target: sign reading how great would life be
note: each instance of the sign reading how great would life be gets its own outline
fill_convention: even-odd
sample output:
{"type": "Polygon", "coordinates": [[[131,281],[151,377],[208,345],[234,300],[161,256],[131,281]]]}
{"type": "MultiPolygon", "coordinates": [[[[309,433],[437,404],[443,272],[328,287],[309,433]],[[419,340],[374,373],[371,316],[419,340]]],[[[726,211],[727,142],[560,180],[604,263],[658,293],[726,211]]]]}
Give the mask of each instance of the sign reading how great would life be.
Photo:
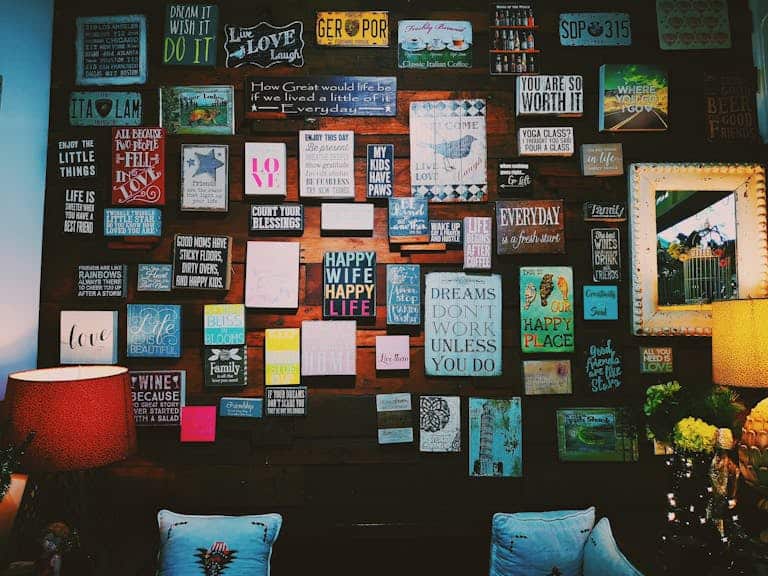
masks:
{"type": "Polygon", "coordinates": [[[61,179],[68,179],[89,178],[97,176],[97,159],[96,155],[95,142],[93,138],[82,138],[78,139],[62,139],[56,140],[56,174],[61,179]]]}
{"type": "Polygon", "coordinates": [[[617,228],[597,228],[591,230],[592,261],[593,281],[598,282],[618,282],[621,278],[620,251],[620,230],[617,228]]]}
{"type": "Polygon", "coordinates": [[[75,234],[94,235],[94,217],[96,208],[97,194],[95,190],[90,189],[86,190],[81,189],[65,188],[63,232],[69,234],[75,234]]]}
{"type": "Polygon", "coordinates": [[[502,374],[502,293],[501,276],[497,274],[485,275],[468,275],[463,273],[438,272],[426,274],[425,303],[425,365],[427,376],[496,376],[502,374]]]}
{"type": "Polygon", "coordinates": [[[621,351],[617,349],[613,340],[609,338],[604,338],[595,343],[589,344],[586,351],[585,368],[588,390],[593,393],[615,391],[621,388],[623,376],[622,356],[621,351]]]}
{"type": "Polygon", "coordinates": [[[116,205],[165,205],[165,129],[159,128],[113,128],[112,203],[116,205]]]}
{"type": "Polygon", "coordinates": [[[573,274],[571,267],[520,267],[521,348],[524,353],[552,352],[574,352],[573,274]]]}
{"type": "Polygon", "coordinates": [[[301,68],[304,64],[303,50],[304,46],[303,35],[303,22],[295,21],[281,27],[264,22],[248,27],[229,25],[224,27],[226,59],[225,63],[227,68],[239,67],[245,64],[253,65],[262,68],[268,68],[272,66],[282,64],[301,68]]]}
{"type": "Polygon", "coordinates": [[[299,130],[299,141],[300,178],[299,185],[300,197],[325,198],[354,198],[354,131],[327,131],[299,130]]]}
{"type": "Polygon", "coordinates": [[[131,392],[136,426],[180,426],[180,419],[181,407],[185,405],[185,380],[186,372],[182,370],[159,370],[157,371],[130,371],[131,392]]]}
{"type": "Polygon", "coordinates": [[[629,13],[587,12],[581,13],[561,13],[559,19],[559,27],[560,45],[565,46],[631,46],[631,22],[629,13]]]}
{"type": "Polygon", "coordinates": [[[536,115],[581,116],[583,112],[583,105],[584,97],[582,76],[576,75],[523,75],[517,77],[516,112],[517,116],[536,115]]]}
{"type": "Polygon", "coordinates": [[[220,290],[229,290],[230,279],[232,238],[227,236],[192,235],[178,234],[174,238],[173,264],[174,268],[173,287],[187,289],[220,290]]]}
{"type": "Polygon", "coordinates": [[[184,65],[215,66],[217,52],[218,6],[213,4],[168,4],[166,8],[165,29],[163,41],[163,64],[172,65],[184,65]]]}
{"type": "Polygon", "coordinates": [[[367,181],[366,194],[367,198],[386,198],[394,195],[394,144],[367,144],[367,181]]]}
{"type": "Polygon", "coordinates": [[[572,127],[527,127],[518,129],[518,151],[521,156],[571,156],[574,152],[574,132],[572,127]]]}
{"type": "Polygon", "coordinates": [[[253,204],[250,208],[249,230],[254,233],[267,234],[276,234],[299,235],[303,233],[304,227],[304,206],[301,204],[281,204],[273,205],[253,204]]]}
{"type": "Polygon", "coordinates": [[[323,261],[323,318],[365,318],[376,317],[376,252],[358,252],[326,252],[323,261]]]}
{"type": "Polygon", "coordinates": [[[336,47],[389,47],[389,23],[388,12],[382,11],[346,11],[344,12],[317,12],[316,19],[316,40],[318,45],[336,47]]]}
{"type": "Polygon", "coordinates": [[[189,144],[181,144],[181,189],[180,210],[185,211],[209,211],[226,212],[228,208],[228,163],[229,149],[228,145],[216,144],[207,145],[189,144]]]}
{"type": "Polygon", "coordinates": [[[122,15],[116,16],[76,17],[76,81],[78,85],[115,85],[142,84],[146,82],[147,72],[147,24],[145,15],[122,15]]]}
{"type": "Polygon", "coordinates": [[[127,286],[128,274],[127,265],[111,264],[103,264],[99,265],[79,265],[77,269],[77,297],[114,297],[121,298],[127,296],[127,286]]]}
{"type": "Polygon", "coordinates": [[[140,93],[134,92],[81,92],[77,91],[70,94],[69,120],[70,126],[139,126],[142,121],[142,98],[140,93]]]}
{"type": "Polygon", "coordinates": [[[560,254],[565,252],[564,215],[563,200],[514,200],[512,201],[497,201],[496,206],[497,240],[497,254],[553,253],[560,254]]]}

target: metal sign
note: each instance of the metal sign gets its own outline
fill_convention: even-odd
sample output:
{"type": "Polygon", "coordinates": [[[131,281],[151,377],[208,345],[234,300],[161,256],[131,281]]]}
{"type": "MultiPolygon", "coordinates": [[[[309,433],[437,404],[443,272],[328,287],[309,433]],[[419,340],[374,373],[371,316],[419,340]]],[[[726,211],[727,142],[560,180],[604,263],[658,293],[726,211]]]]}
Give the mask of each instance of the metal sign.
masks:
{"type": "Polygon", "coordinates": [[[147,24],[145,15],[122,15],[118,16],[77,17],[76,21],[76,84],[81,85],[114,85],[145,84],[147,79],[147,24]]]}
{"type": "Polygon", "coordinates": [[[398,68],[415,69],[454,68],[472,68],[472,59],[473,45],[472,24],[467,21],[415,20],[400,20],[398,26],[398,51],[397,56],[398,68]]]}
{"type": "Polygon", "coordinates": [[[346,11],[344,12],[318,12],[316,16],[316,40],[318,45],[336,47],[389,47],[389,24],[388,11],[346,11]]]}
{"type": "Polygon", "coordinates": [[[69,117],[70,126],[139,126],[142,122],[142,98],[140,93],[134,92],[83,92],[75,91],[70,94],[69,117]]]}
{"type": "Polygon", "coordinates": [[[631,45],[631,26],[630,15],[626,13],[595,12],[591,13],[561,13],[559,20],[559,30],[560,42],[562,46],[627,46],[631,45]]]}

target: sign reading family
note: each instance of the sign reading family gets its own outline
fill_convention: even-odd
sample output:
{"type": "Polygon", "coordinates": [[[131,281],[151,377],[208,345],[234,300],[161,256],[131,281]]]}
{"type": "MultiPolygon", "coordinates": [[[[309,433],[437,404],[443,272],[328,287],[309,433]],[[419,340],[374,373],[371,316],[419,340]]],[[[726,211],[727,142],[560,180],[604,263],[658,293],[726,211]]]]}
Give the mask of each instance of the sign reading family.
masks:
{"type": "Polygon", "coordinates": [[[574,132],[572,127],[527,127],[518,129],[518,151],[520,156],[571,156],[574,152],[574,132]]]}
{"type": "Polygon", "coordinates": [[[142,101],[141,94],[136,92],[85,92],[75,91],[70,94],[69,117],[70,126],[137,126],[141,124],[142,118],[142,101]]]}
{"type": "Polygon", "coordinates": [[[366,194],[367,198],[387,198],[394,195],[394,144],[367,144],[367,183],[366,194]]]}
{"type": "Polygon", "coordinates": [[[520,267],[521,344],[523,353],[554,352],[574,352],[573,276],[571,267],[520,267]]]}
{"type": "Polygon", "coordinates": [[[76,17],[76,84],[81,85],[114,85],[145,84],[147,76],[147,24],[145,15],[122,15],[116,16],[76,17]]]}
{"type": "Polygon", "coordinates": [[[302,235],[304,228],[304,206],[301,204],[285,204],[271,205],[255,204],[250,207],[249,231],[264,234],[277,234],[302,235]]]}
{"type": "Polygon", "coordinates": [[[626,221],[626,204],[622,201],[609,202],[605,201],[593,201],[589,202],[585,202],[583,206],[583,217],[584,221],[600,221],[617,222],[626,221]]]}
{"type": "Polygon", "coordinates": [[[375,251],[361,252],[326,252],[324,256],[323,273],[323,318],[371,318],[376,316],[376,255],[375,251]]]}
{"type": "Polygon", "coordinates": [[[213,290],[228,290],[231,276],[231,254],[232,238],[227,236],[192,235],[178,234],[174,236],[174,257],[173,261],[174,271],[173,288],[213,290]]]}
{"type": "Polygon", "coordinates": [[[211,4],[168,4],[166,8],[165,31],[163,43],[163,64],[172,65],[183,65],[216,66],[217,47],[216,36],[218,28],[218,6],[211,4]]]}
{"type": "Polygon", "coordinates": [[[562,254],[565,250],[564,213],[562,200],[516,200],[512,201],[497,201],[496,206],[497,238],[497,253],[501,255],[510,254],[548,253],[562,254]]]}
{"type": "Polygon", "coordinates": [[[397,56],[398,68],[424,69],[437,68],[472,68],[472,55],[473,49],[472,24],[467,21],[415,20],[401,20],[398,24],[398,52],[397,56]]]}
{"type": "Polygon", "coordinates": [[[534,115],[581,116],[583,112],[583,77],[578,75],[525,75],[517,77],[516,112],[517,116],[534,115]]]}
{"type": "Polygon", "coordinates": [[[591,230],[592,258],[593,281],[598,282],[616,282],[620,281],[621,274],[620,257],[620,230],[617,228],[597,228],[591,230]]]}
{"type": "Polygon", "coordinates": [[[389,25],[388,12],[382,11],[347,11],[343,12],[318,12],[316,16],[316,43],[321,46],[344,47],[389,47],[389,25]]]}
{"type": "Polygon", "coordinates": [[[165,128],[113,128],[112,204],[125,206],[138,205],[165,205],[165,128]]]}
{"type": "Polygon", "coordinates": [[[631,46],[631,22],[629,13],[582,12],[584,13],[561,13],[559,19],[559,27],[560,45],[565,46],[631,46]]]}
{"type": "Polygon", "coordinates": [[[295,21],[281,27],[264,22],[250,27],[246,27],[230,25],[224,27],[225,36],[226,68],[233,68],[248,64],[263,68],[267,68],[279,64],[283,64],[295,67],[302,67],[304,63],[303,50],[304,46],[303,35],[303,22],[295,21]]]}
{"type": "Polygon", "coordinates": [[[97,176],[97,162],[95,146],[95,142],[93,138],[82,138],[80,139],[61,139],[56,141],[57,174],[60,179],[90,178],[97,176]]]}

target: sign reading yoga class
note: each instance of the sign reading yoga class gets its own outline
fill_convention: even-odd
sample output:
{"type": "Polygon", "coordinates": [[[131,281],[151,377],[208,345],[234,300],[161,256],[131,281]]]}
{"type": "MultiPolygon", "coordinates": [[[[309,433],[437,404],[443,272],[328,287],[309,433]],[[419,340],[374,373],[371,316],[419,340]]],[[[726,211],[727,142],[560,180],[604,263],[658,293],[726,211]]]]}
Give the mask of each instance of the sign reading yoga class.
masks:
{"type": "Polygon", "coordinates": [[[298,68],[304,65],[303,51],[304,47],[303,34],[303,22],[295,21],[282,27],[263,22],[251,27],[228,25],[224,27],[226,60],[225,64],[227,68],[235,68],[246,64],[262,68],[267,68],[277,65],[285,65],[298,68]]]}
{"type": "Polygon", "coordinates": [[[533,182],[533,171],[530,164],[511,160],[500,160],[498,165],[497,174],[497,184],[499,193],[503,195],[516,194],[520,194],[528,191],[533,182]]]}
{"type": "Polygon", "coordinates": [[[217,53],[218,6],[213,4],[169,4],[166,6],[165,31],[163,41],[163,64],[170,65],[215,66],[217,53]]]}
{"type": "Polygon", "coordinates": [[[574,133],[572,127],[527,127],[518,129],[518,153],[522,156],[571,156],[574,152],[574,133]]]}
{"type": "Polygon", "coordinates": [[[174,271],[174,288],[211,290],[228,290],[231,276],[231,254],[232,238],[228,236],[217,236],[177,234],[174,238],[174,257],[173,261],[174,271]]]}
{"type": "Polygon", "coordinates": [[[640,372],[643,374],[668,374],[673,372],[673,349],[670,347],[640,347],[640,363],[641,361],[640,372]]]}
{"type": "Polygon", "coordinates": [[[365,11],[321,12],[316,14],[316,41],[319,46],[340,47],[389,47],[389,24],[388,11],[365,11]]]}
{"type": "Polygon", "coordinates": [[[602,338],[595,342],[588,344],[586,351],[585,374],[589,392],[596,393],[616,391],[622,387],[623,374],[622,357],[621,351],[617,348],[615,342],[609,338],[602,338]]]}
{"type": "Polygon", "coordinates": [[[583,112],[583,103],[584,97],[582,76],[576,75],[523,75],[517,77],[516,116],[543,116],[547,115],[564,116],[581,116],[583,112]]]}
{"type": "Polygon", "coordinates": [[[596,228],[591,230],[592,261],[593,281],[598,282],[618,282],[621,278],[620,251],[620,230],[617,228],[596,228]]]}
{"type": "Polygon", "coordinates": [[[136,426],[180,426],[181,407],[185,405],[185,384],[186,370],[156,370],[154,371],[129,371],[131,391],[136,426]]]}
{"type": "Polygon", "coordinates": [[[561,13],[559,19],[559,29],[560,45],[565,46],[631,46],[631,24],[630,15],[626,13],[592,12],[582,12],[580,13],[561,13]]]}
{"type": "Polygon", "coordinates": [[[496,206],[497,240],[497,253],[501,255],[514,254],[547,253],[563,254],[565,250],[564,213],[562,200],[512,200],[508,201],[497,201],[496,206]]]}
{"type": "Polygon", "coordinates": [[[245,170],[245,196],[279,196],[284,198],[287,194],[286,179],[286,147],[285,143],[274,142],[264,143],[246,142],[244,162],[245,170]]]}
{"type": "Polygon", "coordinates": [[[158,208],[104,208],[104,236],[109,237],[115,236],[159,237],[162,232],[162,211],[158,208]]]}
{"type": "Polygon", "coordinates": [[[573,276],[571,267],[520,267],[521,348],[524,353],[554,352],[574,352],[573,276]]]}
{"type": "Polygon", "coordinates": [[[82,138],[80,139],[59,139],[55,141],[56,165],[56,173],[59,179],[70,179],[91,178],[97,176],[97,158],[94,138],[82,138]]]}
{"type": "Polygon", "coordinates": [[[388,226],[390,243],[428,242],[429,238],[429,225],[428,202],[426,198],[398,198],[389,198],[388,209],[388,226]]]}
{"type": "Polygon", "coordinates": [[[229,146],[224,144],[199,145],[195,144],[181,144],[181,189],[180,210],[185,211],[203,211],[226,212],[228,208],[228,202],[229,146]]]}
{"type": "Polygon", "coordinates": [[[250,208],[249,230],[254,233],[284,235],[301,235],[304,230],[304,204],[281,204],[273,205],[253,204],[250,208]]]}
{"type": "Polygon", "coordinates": [[[139,126],[142,121],[142,98],[140,93],[134,92],[85,92],[75,91],[70,94],[69,117],[70,126],[139,126]]]}
{"type": "Polygon", "coordinates": [[[176,358],[181,357],[181,337],[182,333],[181,322],[181,306],[169,304],[127,304],[127,357],[176,358]]]}
{"type": "Polygon", "coordinates": [[[94,234],[95,213],[98,196],[96,191],[91,189],[84,189],[66,188],[64,191],[64,207],[63,230],[64,234],[73,234],[90,236],[94,234]]]}
{"type": "Polygon", "coordinates": [[[367,198],[387,198],[393,196],[394,192],[394,144],[369,144],[367,147],[367,181],[366,194],[367,198]]]}
{"type": "Polygon", "coordinates": [[[145,15],[122,15],[114,16],[76,17],[76,84],[81,85],[114,85],[145,84],[147,76],[147,24],[145,15]]]}
{"type": "Polygon", "coordinates": [[[323,261],[323,318],[370,318],[376,316],[376,251],[361,252],[326,252],[323,261]]]}
{"type": "Polygon", "coordinates": [[[419,325],[421,321],[421,297],[420,264],[386,264],[387,298],[386,302],[387,310],[387,325],[419,325]]]}
{"type": "Polygon", "coordinates": [[[112,204],[130,206],[165,205],[165,130],[161,128],[113,128],[112,204]]]}
{"type": "Polygon", "coordinates": [[[300,173],[299,188],[301,197],[318,198],[354,198],[354,131],[331,131],[299,130],[299,151],[300,173]]]}
{"type": "Polygon", "coordinates": [[[122,298],[127,295],[127,284],[128,274],[127,265],[113,264],[103,264],[99,265],[78,265],[77,270],[77,297],[109,297],[122,298]]]}

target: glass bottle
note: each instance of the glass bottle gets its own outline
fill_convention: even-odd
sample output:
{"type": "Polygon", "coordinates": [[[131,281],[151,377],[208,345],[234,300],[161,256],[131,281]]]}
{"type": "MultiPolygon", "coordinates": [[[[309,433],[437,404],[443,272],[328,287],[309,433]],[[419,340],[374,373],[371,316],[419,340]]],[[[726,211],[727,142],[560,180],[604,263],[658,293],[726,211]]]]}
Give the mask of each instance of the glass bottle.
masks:
{"type": "Polygon", "coordinates": [[[529,50],[533,50],[534,48],[534,37],[533,33],[529,30],[527,40],[527,45],[529,50]]]}
{"type": "Polygon", "coordinates": [[[534,27],[535,23],[534,16],[532,8],[531,7],[528,11],[527,22],[527,26],[530,27],[534,27]]]}
{"type": "Polygon", "coordinates": [[[522,36],[522,40],[520,43],[520,49],[524,51],[528,49],[528,44],[526,35],[523,31],[522,36]]]}
{"type": "Polygon", "coordinates": [[[732,432],[727,428],[719,428],[717,434],[716,450],[710,466],[709,473],[712,489],[712,497],[707,512],[708,518],[713,521],[722,537],[726,534],[724,519],[728,516],[728,511],[736,506],[736,496],[740,471],[738,466],[734,462],[730,454],[734,444],[732,432]]]}

